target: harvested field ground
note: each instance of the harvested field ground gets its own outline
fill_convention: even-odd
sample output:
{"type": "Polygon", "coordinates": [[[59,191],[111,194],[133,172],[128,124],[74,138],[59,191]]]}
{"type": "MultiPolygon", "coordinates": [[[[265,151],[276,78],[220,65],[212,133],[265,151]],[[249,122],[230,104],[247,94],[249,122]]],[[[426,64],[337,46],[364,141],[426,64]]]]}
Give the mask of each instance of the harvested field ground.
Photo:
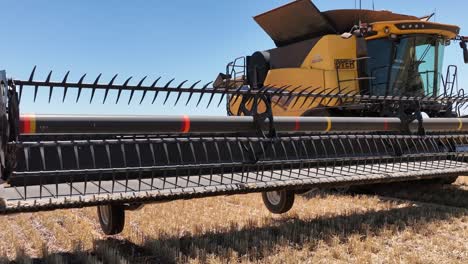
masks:
{"type": "Polygon", "coordinates": [[[297,197],[293,210],[282,216],[271,215],[264,207],[259,194],[209,198],[150,205],[139,211],[127,213],[126,228],[122,234],[114,237],[104,237],[100,232],[95,208],[91,208],[6,216],[1,217],[0,247],[3,257],[0,262],[35,263],[227,263],[235,262],[256,263],[468,263],[468,177],[462,177],[452,186],[393,184],[391,189],[378,187],[374,193],[361,193],[341,194],[330,192],[314,192],[297,197]]]}

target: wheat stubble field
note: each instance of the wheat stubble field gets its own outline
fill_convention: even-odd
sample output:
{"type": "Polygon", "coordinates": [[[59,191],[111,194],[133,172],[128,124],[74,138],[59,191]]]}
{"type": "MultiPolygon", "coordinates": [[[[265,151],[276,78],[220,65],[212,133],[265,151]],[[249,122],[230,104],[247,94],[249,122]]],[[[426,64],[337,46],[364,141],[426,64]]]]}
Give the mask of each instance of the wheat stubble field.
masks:
{"type": "Polygon", "coordinates": [[[146,206],[141,210],[127,213],[126,227],[122,235],[107,238],[100,233],[95,208],[90,208],[5,216],[0,217],[2,224],[0,235],[1,263],[8,263],[468,263],[468,177],[460,177],[454,185],[448,186],[430,185],[394,185],[392,190],[377,188],[375,193],[360,193],[314,192],[297,198],[293,210],[282,216],[271,215],[264,207],[259,194],[242,195],[171,202],[146,206]]]}

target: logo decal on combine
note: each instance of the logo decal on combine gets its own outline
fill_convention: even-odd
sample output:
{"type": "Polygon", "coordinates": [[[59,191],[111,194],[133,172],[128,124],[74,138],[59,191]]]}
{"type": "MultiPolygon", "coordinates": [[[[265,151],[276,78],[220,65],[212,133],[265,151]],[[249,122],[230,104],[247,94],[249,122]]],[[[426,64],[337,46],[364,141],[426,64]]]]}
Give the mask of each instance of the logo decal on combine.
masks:
{"type": "Polygon", "coordinates": [[[314,55],[311,62],[314,63],[322,62],[323,60],[324,59],[320,56],[322,55],[314,55]]]}
{"type": "Polygon", "coordinates": [[[335,68],[338,69],[355,69],[355,60],[349,59],[336,59],[335,62],[335,68]]]}

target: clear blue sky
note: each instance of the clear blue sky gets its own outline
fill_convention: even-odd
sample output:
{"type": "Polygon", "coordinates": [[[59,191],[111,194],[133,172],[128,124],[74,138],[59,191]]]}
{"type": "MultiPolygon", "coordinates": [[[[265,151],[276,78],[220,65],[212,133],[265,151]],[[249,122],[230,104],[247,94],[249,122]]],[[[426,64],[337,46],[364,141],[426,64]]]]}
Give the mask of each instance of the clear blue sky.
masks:
{"type": "MultiPolygon", "coordinates": [[[[171,78],[210,81],[225,68],[226,63],[234,57],[248,55],[255,51],[272,48],[273,43],[251,18],[255,15],[288,2],[287,0],[251,0],[221,1],[209,0],[191,1],[187,0],[153,1],[136,0],[132,1],[88,0],[73,1],[53,0],[2,0],[0,55],[0,69],[6,69],[8,74],[20,78],[27,78],[33,66],[38,65],[37,77],[45,78],[49,70],[54,70],[54,75],[59,81],[67,70],[72,70],[71,79],[76,81],[80,74],[87,73],[90,81],[99,73],[103,74],[103,80],[107,81],[117,72],[122,82],[126,76],[142,77],[148,75],[151,79],[161,75],[166,80],[171,78]]],[[[60,95],[56,94],[52,105],[41,103],[23,105],[23,111],[41,113],[63,112],[149,114],[177,114],[181,113],[198,114],[224,114],[225,108],[198,109],[163,107],[159,105],[127,106],[125,97],[118,106],[109,103],[103,107],[96,104],[91,106],[86,103],[86,93],[80,105],[72,104],[73,99],[69,98],[68,104],[61,104],[60,95]]],[[[375,8],[423,16],[437,10],[437,22],[456,24],[462,27],[462,34],[468,35],[467,0],[442,1],[438,0],[416,1],[393,1],[375,0],[375,8]]],[[[459,64],[460,68],[460,85],[467,82],[468,67],[462,65],[461,51],[458,45],[448,48],[445,64],[459,64]]],[[[314,0],[315,4],[322,10],[346,8],[354,8],[354,0],[331,1],[327,0],[314,0]]],[[[363,0],[363,8],[372,8],[372,0],[363,0]]],[[[39,98],[45,101],[47,96],[44,92],[39,98]]]]}

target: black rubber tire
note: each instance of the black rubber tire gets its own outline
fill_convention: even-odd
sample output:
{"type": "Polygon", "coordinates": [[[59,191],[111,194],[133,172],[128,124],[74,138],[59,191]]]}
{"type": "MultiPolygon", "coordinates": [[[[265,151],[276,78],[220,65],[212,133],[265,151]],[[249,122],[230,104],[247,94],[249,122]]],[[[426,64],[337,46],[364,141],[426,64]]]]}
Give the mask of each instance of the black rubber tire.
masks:
{"type": "Polygon", "coordinates": [[[125,224],[125,210],[123,205],[102,205],[97,207],[97,211],[100,224],[102,230],[104,234],[109,235],[113,235],[118,234],[122,232],[125,224]]]}
{"type": "Polygon", "coordinates": [[[458,176],[453,176],[451,177],[436,178],[427,180],[421,180],[420,182],[424,183],[435,184],[446,185],[450,185],[454,183],[458,178],[458,176]]]}
{"type": "Polygon", "coordinates": [[[294,191],[286,190],[282,190],[278,191],[275,191],[279,197],[279,201],[277,203],[271,202],[268,196],[268,193],[273,193],[271,192],[264,192],[262,193],[262,197],[264,204],[269,211],[274,214],[282,214],[288,212],[292,207],[294,203],[295,197],[295,193],[294,191]]]}
{"type": "Polygon", "coordinates": [[[448,185],[450,185],[456,182],[458,178],[458,176],[451,176],[453,177],[449,177],[441,178],[440,180],[441,184],[448,185]]]}

